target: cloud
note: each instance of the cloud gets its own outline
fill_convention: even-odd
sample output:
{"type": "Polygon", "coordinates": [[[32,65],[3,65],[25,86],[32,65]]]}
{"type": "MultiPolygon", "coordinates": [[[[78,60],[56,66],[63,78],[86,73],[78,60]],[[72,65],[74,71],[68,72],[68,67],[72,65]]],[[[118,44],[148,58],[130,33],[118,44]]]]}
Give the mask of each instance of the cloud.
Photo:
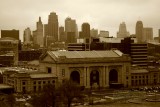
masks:
{"type": "Polygon", "coordinates": [[[22,37],[23,30],[27,27],[31,27],[32,30],[35,30],[36,24],[37,20],[38,22],[38,17],[41,16],[42,18],[43,23],[48,23],[48,15],[53,11],[57,13],[59,20],[59,25],[63,25],[64,27],[64,22],[65,18],[69,16],[74,19],[75,18],[80,30],[82,22],[89,22],[91,26],[91,28],[95,28],[109,31],[111,35],[115,36],[118,29],[119,25],[122,21],[126,22],[127,29],[132,33],[136,32],[135,31],[135,25],[137,20],[142,20],[144,25],[145,26],[154,28],[154,32],[156,32],[155,36],[157,36],[157,29],[159,28],[160,18],[160,10],[159,8],[160,0],[1,0],[0,3],[0,29],[13,29],[13,28],[22,30],[21,31],[21,35],[22,37]]]}

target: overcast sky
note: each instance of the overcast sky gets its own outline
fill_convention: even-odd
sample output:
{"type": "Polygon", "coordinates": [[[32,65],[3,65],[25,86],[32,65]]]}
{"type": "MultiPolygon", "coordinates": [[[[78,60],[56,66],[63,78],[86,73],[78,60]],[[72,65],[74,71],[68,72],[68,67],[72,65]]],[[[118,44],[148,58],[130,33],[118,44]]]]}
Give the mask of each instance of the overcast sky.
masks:
{"type": "Polygon", "coordinates": [[[21,39],[23,34],[23,30],[28,27],[30,27],[32,31],[36,29],[36,22],[38,21],[38,17],[41,16],[43,24],[49,23],[48,22],[48,15],[52,12],[56,12],[58,16],[59,24],[60,25],[64,26],[64,22],[65,18],[69,16],[70,17],[77,20],[76,21],[79,29],[77,30],[82,30],[80,29],[82,22],[86,22],[90,23],[91,28],[94,28],[100,30],[106,30],[110,32],[110,36],[116,36],[116,32],[117,32],[119,28],[119,24],[122,22],[126,22],[127,29],[130,33],[131,34],[135,33],[135,27],[137,20],[141,20],[143,22],[143,26],[146,27],[152,27],[154,31],[154,36],[158,36],[158,29],[160,29],[160,0],[0,0],[0,29],[19,29],[20,31],[21,39]]]}

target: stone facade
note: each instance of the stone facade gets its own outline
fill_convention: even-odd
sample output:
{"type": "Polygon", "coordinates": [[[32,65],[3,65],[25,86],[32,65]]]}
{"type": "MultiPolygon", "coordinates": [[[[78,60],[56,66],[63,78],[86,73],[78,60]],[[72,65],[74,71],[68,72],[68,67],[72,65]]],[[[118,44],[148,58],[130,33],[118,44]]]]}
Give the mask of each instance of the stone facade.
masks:
{"type": "Polygon", "coordinates": [[[61,51],[59,52],[51,51],[41,56],[40,61],[40,70],[48,73],[52,73],[52,74],[57,76],[60,83],[62,83],[64,79],[72,79],[72,80],[77,82],[82,86],[86,88],[92,88],[95,84],[99,87],[109,87],[111,83],[117,83],[122,84],[126,87],[130,87],[131,83],[130,82],[130,59],[131,58],[126,55],[119,55],[113,50],[109,51],[71,51],[65,52],[61,51]],[[103,56],[103,54],[107,54],[105,55],[103,56]]]}
{"type": "Polygon", "coordinates": [[[34,70],[30,70],[19,68],[8,68],[4,70],[3,77],[3,84],[6,84],[13,87],[15,92],[21,93],[36,92],[41,91],[45,85],[50,84],[54,84],[56,86],[57,81],[57,77],[53,75],[47,73],[41,72],[34,70]]]}
{"type": "Polygon", "coordinates": [[[160,84],[160,77],[159,79],[160,75],[159,68],[153,67],[148,67],[147,69],[137,68],[135,67],[131,69],[131,86],[134,87],[138,87],[151,86],[155,86],[160,84]]]}

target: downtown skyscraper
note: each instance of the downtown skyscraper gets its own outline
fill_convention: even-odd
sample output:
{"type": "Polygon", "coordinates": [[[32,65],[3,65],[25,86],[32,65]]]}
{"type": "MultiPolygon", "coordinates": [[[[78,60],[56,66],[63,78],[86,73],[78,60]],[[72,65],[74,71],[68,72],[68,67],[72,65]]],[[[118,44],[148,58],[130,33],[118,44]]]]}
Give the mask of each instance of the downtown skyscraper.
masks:
{"type": "Polygon", "coordinates": [[[33,31],[33,44],[36,45],[40,45],[38,46],[42,47],[44,46],[43,33],[43,25],[41,19],[41,17],[39,17],[39,20],[36,24],[36,29],[37,30],[33,31]]]}
{"type": "Polygon", "coordinates": [[[90,27],[89,23],[83,23],[81,27],[82,31],[82,34],[80,38],[90,38],[90,27]]]}
{"type": "Polygon", "coordinates": [[[67,43],[72,43],[76,42],[76,38],[78,37],[78,31],[77,27],[76,20],[72,19],[69,17],[68,16],[65,20],[65,33],[67,41],[67,43]]]}
{"type": "Polygon", "coordinates": [[[127,30],[125,22],[122,22],[119,27],[119,31],[117,33],[117,38],[122,38],[129,37],[129,32],[127,32],[127,30]]]}
{"type": "Polygon", "coordinates": [[[136,26],[135,32],[136,34],[137,42],[143,42],[143,25],[142,21],[137,21],[136,26]]]}
{"type": "Polygon", "coordinates": [[[142,41],[145,42],[151,42],[153,39],[153,28],[148,27],[144,27],[146,28],[143,28],[143,36],[142,41]]]}
{"type": "Polygon", "coordinates": [[[59,27],[58,18],[58,14],[57,16],[55,12],[51,12],[49,16],[48,17],[48,33],[47,37],[48,35],[50,39],[52,39],[51,43],[52,42],[57,42],[58,40],[58,31],[59,27]]]}
{"type": "Polygon", "coordinates": [[[24,44],[31,44],[32,40],[31,31],[29,27],[24,30],[23,39],[24,44]]]}
{"type": "Polygon", "coordinates": [[[41,17],[39,17],[39,21],[37,23],[37,43],[41,46],[39,47],[43,47],[44,43],[43,45],[43,25],[41,19],[41,17]]]}
{"type": "Polygon", "coordinates": [[[90,30],[90,33],[91,37],[98,37],[98,29],[94,29],[94,28],[90,30]]]}
{"type": "Polygon", "coordinates": [[[61,26],[59,28],[59,41],[64,42],[66,41],[66,38],[64,28],[65,27],[61,26]]]}

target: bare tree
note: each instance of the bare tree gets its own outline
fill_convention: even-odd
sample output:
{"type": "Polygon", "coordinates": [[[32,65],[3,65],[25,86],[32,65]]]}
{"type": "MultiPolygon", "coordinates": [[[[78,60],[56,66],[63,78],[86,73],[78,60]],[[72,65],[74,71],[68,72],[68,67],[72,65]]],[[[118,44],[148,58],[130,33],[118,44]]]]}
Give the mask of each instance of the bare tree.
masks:
{"type": "Polygon", "coordinates": [[[72,102],[74,98],[81,98],[82,97],[82,93],[81,88],[76,82],[69,80],[65,80],[65,81],[61,86],[59,89],[61,90],[61,93],[64,99],[65,98],[67,101],[67,106],[70,107],[72,102]]]}
{"type": "Polygon", "coordinates": [[[62,106],[61,103],[63,99],[63,102],[67,102],[67,106],[70,107],[72,102],[74,98],[81,99],[82,97],[82,93],[81,89],[82,90],[80,86],[76,83],[70,80],[66,80],[65,82],[60,85],[57,89],[53,86],[55,85],[50,84],[45,86],[43,90],[40,94],[33,96],[33,98],[31,102],[34,107],[55,107],[60,106],[60,107],[62,106]]]}
{"type": "Polygon", "coordinates": [[[40,91],[40,94],[34,95],[31,101],[32,105],[35,107],[55,107],[56,96],[56,92],[57,92],[54,85],[53,84],[49,84],[45,86],[44,87],[41,93],[40,91]]]}
{"type": "Polygon", "coordinates": [[[8,104],[9,104],[10,107],[14,107],[16,100],[14,95],[12,94],[8,94],[10,95],[7,95],[6,99],[8,104]]]}

